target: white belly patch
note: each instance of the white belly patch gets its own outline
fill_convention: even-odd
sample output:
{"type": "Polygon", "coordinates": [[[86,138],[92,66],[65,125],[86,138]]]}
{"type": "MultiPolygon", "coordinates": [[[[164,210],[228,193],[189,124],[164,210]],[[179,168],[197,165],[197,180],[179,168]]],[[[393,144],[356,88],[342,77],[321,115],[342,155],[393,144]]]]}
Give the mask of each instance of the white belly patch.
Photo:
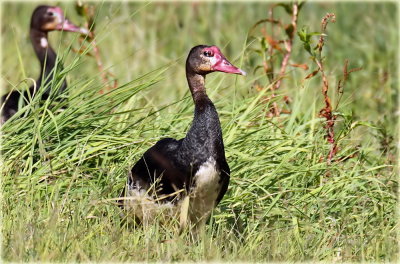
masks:
{"type": "Polygon", "coordinates": [[[205,221],[208,217],[215,206],[216,201],[221,187],[219,183],[220,177],[220,172],[216,168],[216,161],[211,158],[201,165],[199,169],[196,173],[194,177],[194,186],[191,191],[190,196],[190,202],[189,213],[191,221],[196,222],[205,221]]]}

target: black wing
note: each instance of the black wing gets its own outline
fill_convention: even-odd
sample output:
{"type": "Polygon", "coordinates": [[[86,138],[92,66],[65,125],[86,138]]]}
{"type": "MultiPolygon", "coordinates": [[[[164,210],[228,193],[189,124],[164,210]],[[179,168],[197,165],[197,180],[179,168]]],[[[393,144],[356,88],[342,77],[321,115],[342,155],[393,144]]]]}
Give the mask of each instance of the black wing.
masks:
{"type": "Polygon", "coordinates": [[[228,164],[224,158],[221,162],[219,162],[220,167],[221,171],[220,178],[221,176],[221,189],[219,193],[217,198],[216,205],[221,201],[226,192],[227,191],[230,179],[230,169],[228,164]]]}
{"type": "MultiPolygon", "coordinates": [[[[181,144],[181,140],[177,140],[170,138],[166,138],[157,142],[155,145],[145,152],[141,159],[135,164],[131,171],[131,174],[128,180],[128,185],[132,188],[139,187],[147,190],[150,186],[154,186],[157,191],[157,195],[168,195],[184,188],[188,185],[187,181],[186,172],[180,168],[176,159],[176,156],[181,144]]],[[[170,201],[175,197],[171,197],[170,201]]]]}
{"type": "Polygon", "coordinates": [[[2,112],[1,114],[4,122],[6,121],[14,115],[18,110],[18,105],[19,99],[21,96],[20,92],[18,91],[14,91],[10,93],[12,94],[7,94],[1,97],[1,104],[5,103],[4,104],[4,107],[2,112]],[[8,96],[8,100],[7,98],[8,96]]]}

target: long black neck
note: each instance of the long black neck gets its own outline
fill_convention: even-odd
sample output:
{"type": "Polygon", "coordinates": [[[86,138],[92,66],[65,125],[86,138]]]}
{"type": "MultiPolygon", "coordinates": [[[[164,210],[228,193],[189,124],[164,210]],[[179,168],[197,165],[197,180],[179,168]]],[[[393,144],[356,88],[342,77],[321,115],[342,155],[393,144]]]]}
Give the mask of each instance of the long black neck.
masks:
{"type": "Polygon", "coordinates": [[[214,105],[207,95],[204,84],[205,80],[205,76],[193,72],[187,69],[186,73],[188,82],[195,106],[194,117],[192,125],[182,143],[182,148],[187,149],[192,155],[191,159],[195,163],[200,162],[200,163],[204,162],[211,157],[217,159],[224,156],[224,150],[221,127],[218,115],[214,105]]]}
{"type": "MultiPolygon", "coordinates": [[[[48,87],[44,92],[42,98],[45,99],[49,96],[50,90],[48,84],[52,81],[52,77],[49,77],[53,70],[56,64],[57,56],[55,52],[50,45],[48,41],[48,36],[47,32],[40,31],[31,27],[30,36],[35,53],[40,62],[41,67],[41,71],[39,76],[36,82],[36,87],[38,90],[44,81],[43,85],[48,87]]],[[[59,92],[62,92],[66,87],[66,82],[65,79],[59,92]]]]}

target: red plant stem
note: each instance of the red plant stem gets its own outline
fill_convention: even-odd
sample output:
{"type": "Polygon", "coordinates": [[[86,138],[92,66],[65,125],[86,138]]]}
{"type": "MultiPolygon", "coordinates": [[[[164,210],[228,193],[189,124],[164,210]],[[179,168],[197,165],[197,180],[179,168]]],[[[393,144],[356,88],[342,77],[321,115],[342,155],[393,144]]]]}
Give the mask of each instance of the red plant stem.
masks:
{"type": "MultiPolygon", "coordinates": [[[[117,87],[117,79],[113,78],[113,86],[109,82],[109,77],[116,77],[110,72],[105,71],[103,65],[100,53],[100,50],[98,46],[95,38],[94,27],[94,19],[95,9],[93,5],[85,5],[79,0],[78,0],[76,4],[77,11],[80,16],[84,16],[86,21],[85,26],[89,33],[85,40],[92,45],[93,51],[97,66],[101,76],[102,81],[107,90],[117,87]]],[[[104,88],[98,92],[102,95],[104,92],[104,88]]],[[[93,56],[93,55],[88,53],[88,55],[93,56]]]]}
{"type": "MultiPolygon", "coordinates": [[[[92,32],[90,32],[91,43],[93,47],[93,50],[96,61],[97,66],[101,75],[102,80],[106,85],[108,88],[107,81],[108,83],[107,75],[104,71],[99,49],[97,46],[97,44],[95,38],[95,34],[92,32]]],[[[105,92],[102,90],[99,92],[102,94],[105,92]]]]}
{"type": "MultiPolygon", "coordinates": [[[[272,87],[272,93],[271,97],[273,98],[277,95],[275,95],[275,90],[279,89],[282,82],[283,76],[285,75],[287,66],[288,65],[292,50],[293,41],[295,34],[297,30],[298,8],[298,3],[294,3],[293,6],[292,19],[291,21],[292,31],[289,37],[285,42],[285,44],[286,52],[282,61],[280,69],[279,76],[276,82],[272,87]]],[[[278,116],[280,115],[280,110],[276,102],[272,102],[272,109],[273,115],[278,116]]]]}
{"type": "Polygon", "coordinates": [[[328,95],[329,86],[327,78],[325,74],[322,62],[320,62],[317,58],[315,61],[319,68],[321,73],[323,82],[322,93],[324,97],[325,105],[325,106],[320,112],[320,116],[325,117],[327,122],[325,126],[325,127],[327,131],[327,141],[332,144],[330,152],[329,151],[327,162],[330,164],[333,158],[337,151],[337,145],[335,141],[334,134],[334,126],[336,117],[332,114],[332,108],[329,96],[328,95]]]}
{"type": "MultiPolygon", "coordinates": [[[[273,50],[274,50],[272,46],[269,46],[269,54],[271,63],[270,68],[270,73],[266,73],[269,74],[270,81],[272,81],[274,78],[273,66],[274,66],[272,62],[273,50]]],[[[269,15],[271,20],[274,21],[273,12],[273,10],[276,5],[273,5],[269,10],[269,15]]],[[[272,22],[271,25],[271,35],[273,39],[274,37],[274,28],[275,26],[272,22]]]]}
{"type": "Polygon", "coordinates": [[[279,89],[282,81],[282,77],[284,76],[291,54],[292,50],[293,41],[295,33],[297,30],[298,8],[298,4],[294,2],[293,7],[292,19],[291,23],[293,30],[291,35],[285,43],[285,46],[287,51],[282,61],[279,76],[279,78],[276,83],[274,87],[275,90],[279,89]]]}
{"type": "MultiPolygon", "coordinates": [[[[326,119],[326,123],[325,128],[327,133],[326,137],[328,142],[331,144],[331,148],[327,157],[327,163],[331,164],[332,161],[338,150],[338,147],[334,137],[334,127],[336,119],[336,116],[332,114],[332,108],[330,99],[328,95],[329,85],[327,78],[325,74],[323,64],[321,59],[315,58],[314,60],[319,68],[319,72],[321,72],[323,84],[322,91],[323,97],[324,95],[325,107],[320,110],[320,115],[326,119]]],[[[324,33],[326,29],[327,24],[330,18],[334,23],[335,19],[335,14],[331,13],[325,16],[322,20],[321,25],[322,33],[324,33]]],[[[321,34],[318,45],[319,58],[322,58],[322,49],[324,45],[324,36],[321,34]]]]}
{"type": "MultiPolygon", "coordinates": [[[[104,76],[103,65],[101,59],[100,53],[96,43],[96,40],[93,38],[95,37],[93,32],[92,31],[90,36],[92,40],[91,42],[93,46],[93,51],[95,56],[96,62],[100,72],[101,72],[103,77],[106,77],[104,76]]],[[[105,78],[102,79],[105,80],[105,78]]]]}

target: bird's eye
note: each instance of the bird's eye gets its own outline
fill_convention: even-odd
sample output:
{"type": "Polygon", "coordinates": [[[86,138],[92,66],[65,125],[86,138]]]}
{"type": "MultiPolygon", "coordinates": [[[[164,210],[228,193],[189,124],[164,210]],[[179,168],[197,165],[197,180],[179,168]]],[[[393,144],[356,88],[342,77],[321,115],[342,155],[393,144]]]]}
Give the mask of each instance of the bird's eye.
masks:
{"type": "Polygon", "coordinates": [[[47,15],[51,17],[55,15],[54,14],[53,12],[48,12],[47,15]]]}
{"type": "Polygon", "coordinates": [[[214,55],[215,54],[211,51],[204,51],[203,55],[204,53],[204,56],[209,57],[213,57],[214,55]]]}

